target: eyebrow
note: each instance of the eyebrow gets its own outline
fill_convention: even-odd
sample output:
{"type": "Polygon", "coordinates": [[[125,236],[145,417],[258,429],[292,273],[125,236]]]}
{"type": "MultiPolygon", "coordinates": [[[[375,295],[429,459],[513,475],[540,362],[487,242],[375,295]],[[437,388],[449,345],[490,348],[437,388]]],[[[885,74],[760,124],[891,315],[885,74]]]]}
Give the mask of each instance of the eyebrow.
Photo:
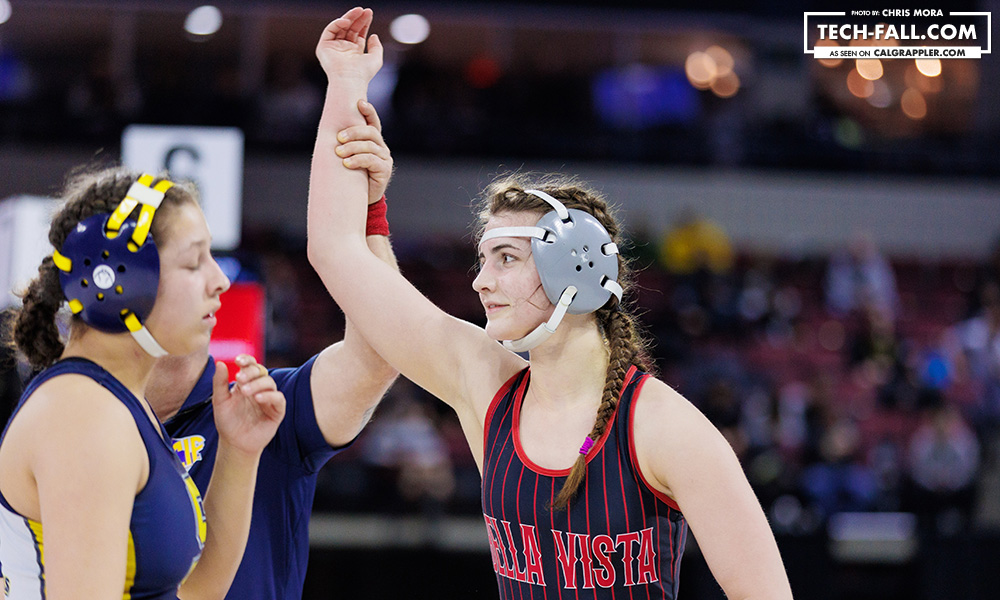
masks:
{"type": "Polygon", "coordinates": [[[193,251],[200,251],[202,248],[207,247],[211,250],[211,241],[207,239],[202,239],[200,240],[195,240],[191,242],[186,246],[178,250],[181,254],[193,251]]]}
{"type": "MultiPolygon", "coordinates": [[[[522,249],[515,245],[506,241],[505,243],[500,243],[490,249],[490,254],[494,255],[503,250],[507,249],[511,249],[521,251],[522,249]]],[[[480,251],[478,255],[480,258],[485,256],[484,252],[480,251]]]]}

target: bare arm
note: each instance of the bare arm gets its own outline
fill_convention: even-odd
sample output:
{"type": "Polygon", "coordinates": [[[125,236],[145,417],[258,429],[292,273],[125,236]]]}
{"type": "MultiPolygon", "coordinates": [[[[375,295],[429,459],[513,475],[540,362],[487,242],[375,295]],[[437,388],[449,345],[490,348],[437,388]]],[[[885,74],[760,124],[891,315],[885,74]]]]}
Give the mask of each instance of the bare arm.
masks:
{"type": "MultiPolygon", "coordinates": [[[[369,420],[378,403],[399,373],[378,355],[361,335],[351,321],[347,318],[344,340],[329,347],[320,353],[313,365],[310,382],[315,413],[319,427],[327,443],[333,446],[342,446],[354,439],[369,420]]],[[[341,140],[348,138],[353,141],[337,147],[338,156],[345,157],[345,165],[353,169],[366,170],[368,178],[368,202],[369,206],[383,198],[392,172],[393,164],[391,154],[381,134],[381,124],[375,109],[367,102],[359,102],[359,109],[366,119],[367,125],[347,128],[338,135],[341,140]]],[[[368,235],[366,239],[369,250],[386,264],[399,271],[388,237],[384,235],[368,235]]]]}
{"type": "Polygon", "coordinates": [[[397,272],[376,257],[367,247],[364,235],[367,189],[364,174],[347,169],[336,154],[337,134],[361,116],[355,104],[364,97],[368,81],[381,64],[381,47],[374,35],[369,42],[369,53],[364,53],[364,35],[352,34],[351,23],[335,21],[326,29],[316,52],[330,81],[312,160],[308,222],[310,262],[321,276],[327,289],[378,354],[409,378],[455,408],[464,424],[479,422],[480,427],[493,394],[505,380],[523,365],[523,361],[489,338],[481,328],[449,316],[426,299],[397,272]]]}
{"type": "Polygon", "coordinates": [[[204,506],[208,529],[206,543],[198,564],[182,585],[178,593],[180,600],[222,599],[228,591],[242,558],[248,536],[260,453],[273,436],[284,415],[284,396],[276,390],[275,382],[267,374],[267,370],[250,357],[242,355],[235,359],[241,368],[236,377],[236,385],[230,391],[226,363],[217,362],[213,388],[213,406],[220,442],[211,480],[204,496],[204,506]]]}
{"type": "Polygon", "coordinates": [[[754,599],[792,599],[792,593],[775,540],[764,513],[727,441],[701,412],[676,392],[660,381],[650,380],[645,385],[637,405],[633,427],[640,468],[652,485],[675,500],[686,518],[711,570],[728,598],[735,600],[754,599]]]}
{"type": "MultiPolygon", "coordinates": [[[[21,507],[31,504],[14,505],[22,514],[44,523],[44,558],[46,597],[52,600],[77,598],[120,599],[126,574],[126,543],[134,498],[148,476],[148,464],[142,439],[127,408],[109,392],[90,379],[64,375],[45,383],[19,415],[20,425],[32,425],[18,433],[30,433],[29,443],[9,446],[25,448],[28,465],[37,490],[37,515],[21,507]]],[[[14,439],[9,434],[5,446],[14,439]]]]}

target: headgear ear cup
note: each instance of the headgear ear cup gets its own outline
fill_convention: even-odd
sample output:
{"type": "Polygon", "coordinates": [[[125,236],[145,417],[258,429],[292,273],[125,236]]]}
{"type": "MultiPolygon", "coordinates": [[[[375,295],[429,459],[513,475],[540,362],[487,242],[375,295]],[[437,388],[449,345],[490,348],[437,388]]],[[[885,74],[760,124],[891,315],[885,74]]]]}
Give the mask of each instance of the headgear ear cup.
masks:
{"type": "Polygon", "coordinates": [[[129,190],[114,212],[94,215],[80,222],[67,236],[61,250],[53,251],[53,259],[60,272],[60,283],[71,310],[90,326],[108,333],[131,333],[146,352],[154,356],[167,354],[142,325],[155,304],[159,280],[159,259],[157,247],[149,231],[153,217],[165,193],[173,184],[165,179],[152,188],[153,175],[143,175],[129,190]],[[139,213],[137,218],[130,217],[138,205],[139,213]]]}
{"type": "Polygon", "coordinates": [[[538,190],[524,190],[544,200],[554,208],[542,216],[534,227],[499,227],[486,232],[480,242],[499,237],[531,237],[532,253],[546,296],[557,307],[549,320],[520,340],[505,341],[504,345],[513,351],[522,352],[535,347],[553,333],[565,314],[588,314],[604,306],[613,294],[620,302],[623,289],[618,282],[618,249],[607,231],[597,218],[583,210],[569,209],[548,193],[538,190]]]}
{"type": "Polygon", "coordinates": [[[544,214],[536,226],[550,233],[543,238],[532,238],[532,250],[546,296],[555,304],[565,289],[572,284],[578,291],[567,311],[571,314],[586,314],[597,310],[607,303],[613,293],[620,299],[622,289],[605,286],[607,281],[616,282],[619,270],[617,250],[604,226],[591,214],[577,209],[568,209],[568,219],[563,221],[555,211],[544,214]]]}

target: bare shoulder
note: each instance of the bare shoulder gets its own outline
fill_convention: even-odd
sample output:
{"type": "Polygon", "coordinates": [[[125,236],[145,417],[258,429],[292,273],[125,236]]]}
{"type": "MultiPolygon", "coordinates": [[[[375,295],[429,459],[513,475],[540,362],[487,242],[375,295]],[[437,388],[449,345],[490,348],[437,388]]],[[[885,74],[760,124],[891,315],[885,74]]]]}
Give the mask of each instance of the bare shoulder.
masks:
{"type": "Polygon", "coordinates": [[[700,469],[721,460],[728,460],[732,452],[724,437],[698,408],[677,391],[662,381],[651,377],[644,385],[636,401],[632,428],[639,468],[653,485],[676,500],[679,500],[676,488],[684,487],[684,482],[700,469]]]}
{"type": "MultiPolygon", "coordinates": [[[[141,446],[142,442],[135,422],[128,408],[108,390],[89,377],[76,374],[63,374],[40,385],[18,414],[9,433],[21,431],[24,441],[37,450],[38,457],[67,453],[62,459],[70,462],[75,457],[108,453],[116,455],[125,454],[123,450],[141,446]]],[[[131,453],[138,460],[139,455],[131,453]]]]}
{"type": "Polygon", "coordinates": [[[635,415],[635,424],[636,429],[654,428],[662,433],[668,431],[680,434],[692,426],[701,425],[704,418],[701,412],[679,392],[661,380],[651,377],[643,384],[640,395],[636,398],[635,415]]]}
{"type": "Polygon", "coordinates": [[[4,492],[12,506],[20,513],[37,520],[41,517],[40,500],[43,495],[69,498],[81,492],[80,482],[87,481],[87,486],[96,488],[110,481],[138,492],[145,483],[148,471],[148,463],[140,434],[128,408],[109,391],[88,377],[74,374],[57,376],[38,387],[10,424],[0,456],[0,471],[5,479],[4,492]]]}
{"type": "Polygon", "coordinates": [[[100,421],[110,419],[123,422],[132,420],[130,411],[112,392],[91,378],[84,375],[70,373],[56,376],[39,386],[23,409],[45,415],[57,425],[65,421],[82,419],[84,424],[99,425],[100,421]]]}

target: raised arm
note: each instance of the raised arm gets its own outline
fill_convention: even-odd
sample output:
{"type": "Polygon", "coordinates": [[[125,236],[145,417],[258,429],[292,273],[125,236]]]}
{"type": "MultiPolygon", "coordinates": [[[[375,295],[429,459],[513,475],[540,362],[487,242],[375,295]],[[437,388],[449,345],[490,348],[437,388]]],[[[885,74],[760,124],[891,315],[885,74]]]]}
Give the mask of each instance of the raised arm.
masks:
{"type": "Polygon", "coordinates": [[[228,384],[228,372],[225,363],[217,361],[213,389],[213,408],[220,441],[212,477],[203,500],[208,529],[203,553],[195,568],[181,586],[177,596],[182,600],[221,599],[226,595],[242,558],[249,532],[254,490],[261,451],[274,435],[284,415],[285,400],[264,367],[248,356],[240,355],[235,359],[241,370],[236,375],[236,384],[231,390],[228,384]]]}
{"type": "Polygon", "coordinates": [[[488,338],[482,329],[446,315],[367,248],[365,237],[367,183],[364,173],[349,170],[336,153],[338,132],[362,118],[356,103],[365,97],[367,83],[381,64],[381,46],[376,36],[370,37],[366,54],[363,49],[371,12],[353,10],[326,27],[316,53],[330,81],[312,160],[308,216],[309,260],[336,301],[370,344],[388,362],[412,380],[455,408],[464,424],[482,423],[489,401],[502,382],[523,365],[521,359],[488,338]]]}
{"type": "MultiPolygon", "coordinates": [[[[358,331],[351,320],[347,319],[343,341],[334,344],[320,353],[313,365],[310,382],[315,413],[320,429],[329,445],[342,446],[353,440],[369,420],[376,406],[398,373],[377,354],[358,331]]],[[[353,141],[337,147],[338,156],[350,158],[350,168],[367,171],[369,211],[383,199],[392,171],[393,163],[390,151],[381,134],[381,123],[373,106],[363,100],[358,106],[367,123],[363,126],[355,126],[341,132],[340,137],[347,137],[353,141]]],[[[399,271],[384,225],[374,234],[367,235],[368,248],[383,262],[399,271]]]]}
{"type": "Polygon", "coordinates": [[[756,599],[791,600],[792,594],[777,545],[764,513],[747,480],[736,456],[727,441],[699,410],[666,384],[654,379],[646,383],[635,407],[634,434],[639,467],[650,484],[676,501],[689,524],[709,567],[728,598],[743,600],[756,599]]]}

